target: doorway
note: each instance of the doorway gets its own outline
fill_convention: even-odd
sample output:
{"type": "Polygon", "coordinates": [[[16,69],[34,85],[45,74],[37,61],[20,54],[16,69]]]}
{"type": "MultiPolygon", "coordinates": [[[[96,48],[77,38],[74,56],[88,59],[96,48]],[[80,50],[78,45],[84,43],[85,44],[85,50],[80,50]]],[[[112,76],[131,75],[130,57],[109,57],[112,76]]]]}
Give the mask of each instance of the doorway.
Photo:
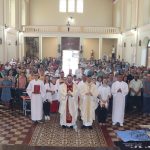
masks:
{"type": "Polygon", "coordinates": [[[75,74],[75,70],[78,69],[79,59],[79,50],[63,50],[63,55],[62,62],[63,60],[62,67],[62,68],[64,72],[64,73],[66,77],[69,73],[69,70],[73,70],[72,71],[73,76],[75,74]]]}

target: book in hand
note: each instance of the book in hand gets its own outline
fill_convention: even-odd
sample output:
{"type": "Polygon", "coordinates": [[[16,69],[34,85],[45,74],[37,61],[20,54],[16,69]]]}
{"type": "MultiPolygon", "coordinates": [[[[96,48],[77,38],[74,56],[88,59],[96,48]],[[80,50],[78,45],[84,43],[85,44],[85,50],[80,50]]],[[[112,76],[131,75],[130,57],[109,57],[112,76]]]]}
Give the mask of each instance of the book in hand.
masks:
{"type": "Polygon", "coordinates": [[[40,94],[40,85],[34,85],[34,92],[32,93],[36,94],[40,94]]]}

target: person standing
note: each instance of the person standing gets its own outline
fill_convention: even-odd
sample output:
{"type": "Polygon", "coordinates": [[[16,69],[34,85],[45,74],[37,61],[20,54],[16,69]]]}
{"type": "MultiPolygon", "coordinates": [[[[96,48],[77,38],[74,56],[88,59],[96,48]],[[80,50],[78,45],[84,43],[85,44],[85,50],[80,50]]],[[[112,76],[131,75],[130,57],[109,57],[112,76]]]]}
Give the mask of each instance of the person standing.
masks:
{"type": "Polygon", "coordinates": [[[59,102],[58,99],[59,101],[58,94],[58,86],[56,84],[56,78],[57,77],[53,76],[51,82],[50,81],[51,93],[52,99],[50,107],[50,112],[53,113],[57,113],[58,111],[59,106],[59,102]]]}
{"type": "Polygon", "coordinates": [[[11,91],[12,83],[9,79],[6,73],[4,76],[3,82],[2,80],[1,85],[2,89],[1,98],[1,99],[4,104],[5,105],[9,107],[9,103],[12,97],[11,95],[11,91]]]}
{"type": "Polygon", "coordinates": [[[31,100],[31,120],[34,122],[40,122],[42,120],[43,114],[43,102],[45,99],[46,94],[46,90],[44,84],[44,82],[40,80],[39,79],[39,75],[36,71],[34,74],[34,80],[32,80],[30,81],[28,86],[26,90],[31,100]]]}
{"type": "Polygon", "coordinates": [[[112,49],[112,59],[115,59],[115,48],[113,44],[112,49]]]}
{"type": "Polygon", "coordinates": [[[144,83],[143,90],[144,88],[143,97],[143,113],[146,114],[150,114],[150,71],[147,75],[146,80],[145,78],[144,83]]]}
{"type": "Polygon", "coordinates": [[[80,94],[82,99],[81,110],[81,118],[83,122],[83,126],[81,127],[82,129],[86,128],[93,129],[92,125],[94,120],[95,120],[95,110],[97,107],[97,101],[98,91],[97,87],[92,81],[92,75],[93,75],[91,70],[87,70],[89,71],[85,71],[85,75],[87,76],[86,82],[82,85],[82,89],[80,89],[80,94]]]}
{"type": "Polygon", "coordinates": [[[71,75],[68,75],[66,81],[66,82],[61,84],[59,89],[60,99],[59,114],[60,112],[60,124],[62,127],[63,128],[69,127],[72,128],[76,125],[76,123],[78,112],[77,104],[78,98],[78,93],[77,86],[74,82],[73,84],[73,79],[71,75]]]}
{"type": "Polygon", "coordinates": [[[81,119],[81,110],[82,102],[83,102],[82,98],[80,94],[80,90],[83,88],[84,84],[86,81],[86,77],[83,73],[82,78],[82,80],[77,84],[78,88],[78,103],[79,115],[80,121],[81,119]]]}
{"type": "Polygon", "coordinates": [[[141,95],[142,90],[143,86],[142,82],[143,81],[139,80],[139,76],[137,75],[135,75],[133,80],[131,80],[129,86],[130,90],[130,94],[129,107],[132,112],[133,109],[135,105],[137,112],[141,112],[142,107],[140,106],[142,106],[141,95]]]}
{"type": "Polygon", "coordinates": [[[104,78],[102,84],[98,89],[99,94],[98,99],[99,97],[99,104],[97,110],[98,119],[99,125],[105,125],[106,121],[108,108],[109,102],[109,100],[111,96],[111,92],[110,88],[107,84],[107,82],[108,82],[106,78],[104,78]]]}
{"type": "Polygon", "coordinates": [[[22,96],[24,91],[26,90],[27,82],[27,78],[24,71],[20,71],[19,75],[16,81],[17,81],[16,86],[16,96],[18,100],[20,100],[20,96],[22,96]]]}
{"type": "Polygon", "coordinates": [[[46,98],[44,99],[46,99],[43,104],[44,116],[45,114],[45,120],[50,120],[50,103],[52,100],[51,90],[50,85],[50,79],[49,75],[46,75],[45,78],[44,84],[46,91],[46,98]]]}
{"type": "Polygon", "coordinates": [[[111,92],[113,96],[113,101],[112,116],[112,121],[113,123],[111,124],[116,125],[118,122],[120,126],[123,126],[124,120],[125,104],[125,97],[128,93],[129,89],[128,90],[128,85],[127,83],[123,81],[123,77],[122,74],[119,74],[117,77],[117,81],[115,81],[112,85],[111,92]]]}

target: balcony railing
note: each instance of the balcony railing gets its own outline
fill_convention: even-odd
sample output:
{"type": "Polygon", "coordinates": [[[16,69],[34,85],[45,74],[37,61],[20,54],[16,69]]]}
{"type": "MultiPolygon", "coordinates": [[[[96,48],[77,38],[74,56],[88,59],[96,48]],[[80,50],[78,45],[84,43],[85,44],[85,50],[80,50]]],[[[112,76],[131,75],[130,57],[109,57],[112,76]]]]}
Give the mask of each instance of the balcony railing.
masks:
{"type": "Polygon", "coordinates": [[[63,26],[23,26],[23,32],[28,33],[50,33],[54,32],[57,33],[55,32],[69,33],[67,32],[72,33],[91,33],[106,34],[118,34],[120,33],[120,29],[119,28],[109,27],[95,27],[97,26],[93,27],[95,26],[90,27],[80,26],[82,27],[74,26],[69,26],[71,27],[63,26]]]}

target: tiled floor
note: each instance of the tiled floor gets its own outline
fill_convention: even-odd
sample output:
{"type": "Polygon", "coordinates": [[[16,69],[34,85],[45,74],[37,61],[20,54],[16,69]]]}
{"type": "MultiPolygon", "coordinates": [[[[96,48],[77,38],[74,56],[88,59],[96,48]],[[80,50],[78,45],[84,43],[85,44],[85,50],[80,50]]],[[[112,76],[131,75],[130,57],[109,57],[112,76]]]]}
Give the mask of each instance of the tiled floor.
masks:
{"type": "Polygon", "coordinates": [[[141,114],[133,113],[129,113],[131,114],[126,114],[125,117],[124,126],[122,127],[112,126],[111,117],[111,116],[108,117],[108,121],[107,128],[108,133],[110,136],[113,142],[118,141],[121,139],[117,138],[115,131],[120,130],[133,130],[140,129],[140,126],[138,125],[146,125],[148,124],[149,126],[150,122],[150,116],[144,116],[141,114]]]}
{"type": "Polygon", "coordinates": [[[4,108],[0,108],[0,144],[28,144],[28,140],[30,137],[34,129],[34,127],[30,119],[19,114],[15,115],[16,116],[12,115],[12,112],[4,108]]]}
{"type": "MultiPolygon", "coordinates": [[[[0,145],[5,144],[23,144],[28,145],[31,139],[31,138],[36,126],[32,124],[32,123],[29,117],[26,117],[22,115],[18,114],[14,116],[15,115],[12,115],[11,111],[9,111],[3,108],[0,108],[0,145]]],[[[144,124],[150,124],[150,117],[143,117],[143,115],[134,114],[130,114],[125,116],[125,122],[123,127],[112,126],[111,117],[110,115],[109,115],[106,127],[101,127],[101,129],[103,132],[105,137],[110,144],[109,146],[113,146],[112,140],[113,141],[119,141],[119,140],[116,136],[115,131],[118,130],[122,130],[139,129],[139,125],[144,124]]]]}

